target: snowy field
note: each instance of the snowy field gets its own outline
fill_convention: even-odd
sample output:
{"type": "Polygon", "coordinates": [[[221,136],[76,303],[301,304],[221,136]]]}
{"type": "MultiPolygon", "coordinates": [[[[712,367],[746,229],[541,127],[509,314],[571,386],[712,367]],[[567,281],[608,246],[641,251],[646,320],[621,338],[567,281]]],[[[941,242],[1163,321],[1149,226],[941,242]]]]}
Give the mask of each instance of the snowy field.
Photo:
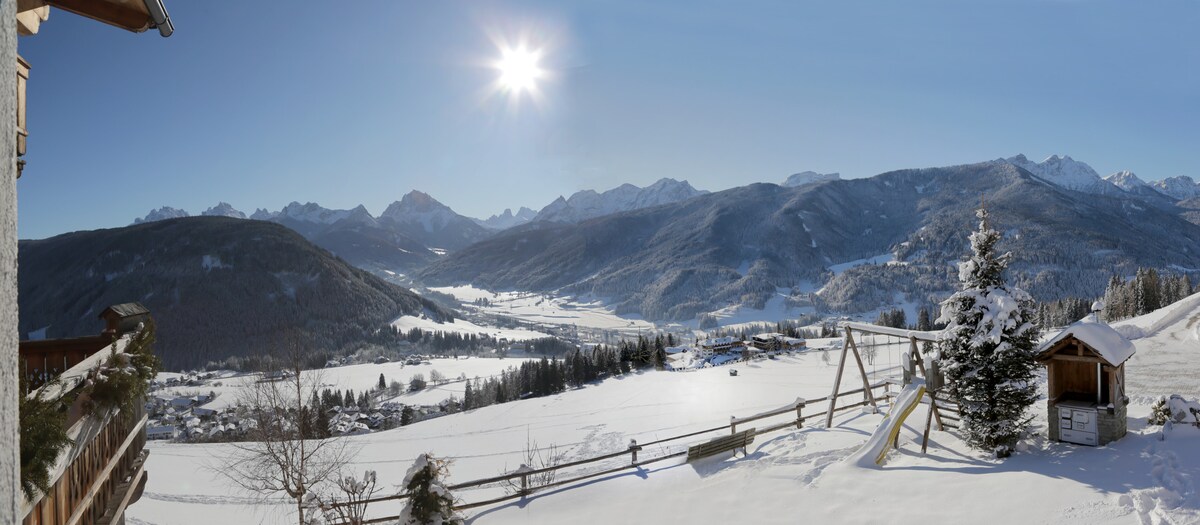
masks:
{"type": "Polygon", "coordinates": [[[392,322],[392,326],[406,332],[415,327],[428,332],[437,332],[456,333],[466,335],[489,336],[496,339],[504,338],[513,341],[520,341],[550,337],[547,333],[524,329],[509,329],[478,325],[463,319],[456,319],[451,322],[440,323],[427,318],[414,316],[402,316],[392,322]]]}
{"type": "MultiPolygon", "coordinates": [[[[461,400],[466,384],[456,380],[464,373],[469,379],[491,377],[511,367],[518,367],[526,359],[516,358],[503,358],[464,357],[460,358],[436,358],[429,360],[428,364],[408,365],[398,362],[379,364],[359,364],[301,372],[320,376],[321,387],[336,390],[353,389],[356,393],[369,390],[377,386],[380,374],[384,375],[386,382],[398,381],[406,386],[415,375],[421,374],[428,381],[433,370],[453,381],[439,385],[432,385],[419,392],[403,394],[393,400],[404,404],[427,405],[435,404],[454,396],[461,400]]],[[[237,404],[240,390],[260,377],[255,374],[237,374],[226,372],[206,385],[194,387],[177,387],[158,390],[154,394],[173,395],[193,395],[213,391],[217,393],[217,399],[204,407],[222,409],[237,404]],[[215,386],[218,381],[222,386],[215,386]]],[[[162,373],[158,379],[164,380],[168,377],[178,377],[180,374],[162,373]]]]}
{"type": "Polygon", "coordinates": [[[571,325],[593,329],[636,332],[640,330],[652,331],[655,325],[636,316],[618,316],[601,300],[581,300],[571,297],[556,297],[524,292],[493,292],[469,286],[430,288],[435,291],[453,296],[467,306],[489,314],[514,318],[530,323],[552,325],[571,325]],[[478,307],[469,304],[478,299],[485,299],[490,302],[490,306],[478,307]]]}
{"type": "MultiPolygon", "coordinates": [[[[1092,448],[1045,441],[1045,403],[1035,405],[1036,436],[1022,444],[1020,453],[1002,463],[966,448],[953,432],[933,432],[928,453],[922,456],[918,442],[926,411],[917,406],[900,433],[900,447],[881,469],[863,469],[840,463],[873,433],[883,415],[849,411],[836,418],[832,430],[815,425],[759,436],[746,457],[726,455],[695,463],[673,460],[531,495],[528,499],[467,511],[472,523],[794,523],[798,522],[863,523],[927,522],[934,523],[1041,523],[1200,524],[1200,430],[1179,425],[1161,441],[1159,428],[1145,425],[1152,395],[1177,392],[1193,399],[1200,393],[1200,333],[1200,296],[1194,296],[1164,311],[1118,324],[1139,329],[1138,353],[1128,365],[1130,435],[1105,447],[1092,448]]],[[[452,458],[451,481],[464,481],[509,472],[522,462],[522,452],[531,439],[543,447],[554,444],[571,460],[624,449],[631,438],[643,442],[725,424],[731,415],[744,416],[787,404],[799,397],[814,398],[830,394],[837,357],[825,363],[818,351],[771,360],[686,372],[644,372],[552,396],[496,405],[348,440],[360,449],[352,470],[376,469],[381,483],[391,491],[419,452],[452,458]]],[[[151,480],[142,499],[127,511],[132,523],[181,524],[214,523],[288,523],[290,507],[282,498],[263,502],[237,492],[206,468],[227,455],[227,445],[153,444],[148,465],[151,480]]],[[[647,447],[641,457],[653,457],[708,438],[700,436],[669,447],[647,447]]],[[[495,488],[456,494],[468,502],[496,494],[495,488]]],[[[885,375],[893,358],[880,351],[873,369],[885,375]]],[[[396,509],[380,503],[371,514],[396,509]]],[[[367,384],[378,378],[376,373],[362,376],[367,384]]],[[[843,385],[856,383],[849,370],[843,385]]]]}

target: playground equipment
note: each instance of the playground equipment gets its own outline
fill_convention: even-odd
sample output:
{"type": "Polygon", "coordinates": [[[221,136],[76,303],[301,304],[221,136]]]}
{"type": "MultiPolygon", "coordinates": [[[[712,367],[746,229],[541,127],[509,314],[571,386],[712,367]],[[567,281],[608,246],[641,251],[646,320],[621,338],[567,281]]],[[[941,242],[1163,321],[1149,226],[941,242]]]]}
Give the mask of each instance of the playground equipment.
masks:
{"type": "MultiPolygon", "coordinates": [[[[865,445],[851,457],[850,461],[864,462],[868,459],[874,464],[881,464],[886,455],[887,443],[898,446],[898,436],[901,425],[918,403],[928,403],[930,408],[927,414],[922,440],[922,453],[926,453],[930,431],[935,423],[938,430],[958,427],[954,424],[960,421],[957,405],[938,398],[938,391],[945,381],[937,367],[937,363],[929,356],[922,356],[918,342],[936,343],[937,332],[912,331],[861,323],[847,322],[840,325],[845,335],[826,419],[826,428],[833,427],[832,417],[835,410],[847,357],[853,354],[865,388],[870,384],[854,334],[859,333],[859,340],[869,335],[873,345],[875,336],[897,337],[899,341],[908,340],[909,350],[903,354],[900,377],[888,377],[888,383],[903,386],[900,392],[887,394],[894,399],[888,414],[865,445]]],[[[878,410],[873,398],[868,393],[865,400],[873,409],[878,410]]]]}
{"type": "Polygon", "coordinates": [[[894,443],[898,438],[900,429],[904,421],[913,410],[920,402],[926,391],[924,380],[916,379],[903,388],[892,405],[887,415],[864,445],[857,451],[849,456],[846,461],[861,467],[872,467],[882,464],[887,453],[888,445],[894,443]]]}

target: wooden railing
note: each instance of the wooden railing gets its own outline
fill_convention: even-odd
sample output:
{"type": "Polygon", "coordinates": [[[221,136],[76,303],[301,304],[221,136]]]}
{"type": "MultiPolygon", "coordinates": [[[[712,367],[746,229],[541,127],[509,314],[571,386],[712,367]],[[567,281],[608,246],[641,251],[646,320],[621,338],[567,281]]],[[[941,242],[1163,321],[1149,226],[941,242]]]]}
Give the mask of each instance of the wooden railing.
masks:
{"type": "MultiPolygon", "coordinates": [[[[68,409],[67,432],[75,444],[61,453],[49,477],[51,483],[48,491],[36,500],[23,502],[23,525],[115,524],[123,522],[125,507],[135,501],[145,477],[143,466],[147,454],[144,450],[147,417],[142,403],[134,403],[132,407],[124,411],[115,408],[90,414],[83,409],[84,399],[76,399],[68,409]]],[[[51,399],[69,395],[78,388],[90,370],[109,357],[104,352],[123,352],[130,339],[102,336],[66,340],[23,342],[20,349],[23,372],[37,377],[42,383],[28,395],[51,399]]]]}
{"type": "Polygon", "coordinates": [[[46,494],[32,504],[22,523],[26,525],[111,524],[116,518],[106,522],[100,519],[108,512],[115,498],[125,499],[125,506],[129,503],[127,496],[137,485],[144,473],[140,470],[144,460],[145,428],[147,416],[139,404],[131,413],[121,413],[114,410],[105,416],[84,418],[72,431],[76,433],[77,445],[65,453],[62,469],[46,494]],[[122,483],[132,486],[124,492],[117,490],[122,483]]]}
{"type": "MultiPolygon", "coordinates": [[[[506,483],[511,487],[521,487],[507,494],[478,501],[454,504],[454,510],[465,510],[522,498],[538,490],[577,483],[585,480],[613,474],[670,459],[687,456],[687,448],[639,460],[638,453],[648,447],[682,440],[706,434],[727,430],[736,435],[738,425],[769,418],[794,414],[795,418],[761,428],[753,429],[755,436],[787,429],[803,429],[805,419],[826,417],[827,410],[808,414],[803,413],[803,409],[810,404],[827,402],[829,397],[808,400],[799,399],[782,407],[742,418],[731,417],[728,424],[639,444],[632,440],[627,449],[537,469],[523,468],[511,473],[449,485],[448,489],[452,491],[484,487],[506,483]],[[628,463],[603,468],[599,470],[576,473],[572,477],[532,486],[530,480],[540,478],[542,474],[559,471],[627,456],[631,457],[628,463]]],[[[398,494],[357,501],[340,502],[327,505],[327,509],[366,505],[407,499],[407,494],[398,494]]],[[[869,385],[870,392],[863,388],[838,393],[837,398],[859,395],[878,401],[886,400],[886,393],[876,396],[874,390],[887,388],[886,381],[869,385]]],[[[373,518],[369,518],[357,523],[340,523],[334,525],[365,525],[394,522],[399,518],[399,514],[373,518]]],[[[868,405],[871,401],[865,400],[833,408],[834,413],[868,405]]]]}

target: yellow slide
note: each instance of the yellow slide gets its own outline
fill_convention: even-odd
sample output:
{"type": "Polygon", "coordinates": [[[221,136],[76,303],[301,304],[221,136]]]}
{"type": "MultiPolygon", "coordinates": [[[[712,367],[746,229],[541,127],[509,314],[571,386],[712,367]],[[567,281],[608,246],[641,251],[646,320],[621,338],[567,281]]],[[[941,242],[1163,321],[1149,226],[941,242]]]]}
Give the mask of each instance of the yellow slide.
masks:
{"type": "Polygon", "coordinates": [[[887,454],[889,445],[896,440],[903,422],[920,402],[926,391],[924,379],[914,379],[912,383],[906,385],[893,402],[888,413],[872,435],[860,449],[847,458],[847,461],[862,467],[874,467],[882,464],[887,454]]]}

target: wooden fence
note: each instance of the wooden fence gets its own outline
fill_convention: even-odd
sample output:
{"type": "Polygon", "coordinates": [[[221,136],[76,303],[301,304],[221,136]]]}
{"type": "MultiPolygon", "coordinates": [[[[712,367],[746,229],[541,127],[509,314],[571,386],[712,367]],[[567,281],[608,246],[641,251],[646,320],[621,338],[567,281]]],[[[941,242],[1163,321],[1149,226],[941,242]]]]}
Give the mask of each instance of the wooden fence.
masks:
{"type": "MultiPolygon", "coordinates": [[[[787,429],[802,429],[806,419],[826,417],[829,409],[813,413],[802,413],[807,405],[828,402],[829,397],[806,400],[800,399],[782,407],[746,417],[731,417],[729,424],[705,429],[640,444],[633,440],[627,449],[537,469],[523,468],[511,473],[450,485],[449,490],[456,491],[506,483],[521,486],[515,492],[479,501],[457,503],[454,510],[465,510],[522,498],[538,490],[577,483],[586,480],[612,474],[687,455],[687,449],[639,460],[638,453],[646,447],[672,442],[729,429],[731,434],[735,434],[739,425],[774,417],[794,414],[795,418],[753,430],[755,436],[787,429]],[[580,473],[568,478],[534,486],[529,485],[530,478],[536,479],[541,474],[558,471],[618,458],[627,455],[631,457],[628,463],[595,471],[580,473]]],[[[834,414],[887,399],[886,392],[878,396],[874,395],[875,390],[888,387],[888,382],[882,381],[863,388],[837,393],[836,398],[858,395],[862,395],[864,400],[842,406],[830,405],[834,414]]],[[[331,504],[326,508],[348,507],[403,500],[408,495],[398,494],[357,501],[342,502],[331,504]]],[[[375,518],[368,518],[356,523],[339,523],[334,525],[364,525],[396,522],[399,514],[375,518]]]]}

